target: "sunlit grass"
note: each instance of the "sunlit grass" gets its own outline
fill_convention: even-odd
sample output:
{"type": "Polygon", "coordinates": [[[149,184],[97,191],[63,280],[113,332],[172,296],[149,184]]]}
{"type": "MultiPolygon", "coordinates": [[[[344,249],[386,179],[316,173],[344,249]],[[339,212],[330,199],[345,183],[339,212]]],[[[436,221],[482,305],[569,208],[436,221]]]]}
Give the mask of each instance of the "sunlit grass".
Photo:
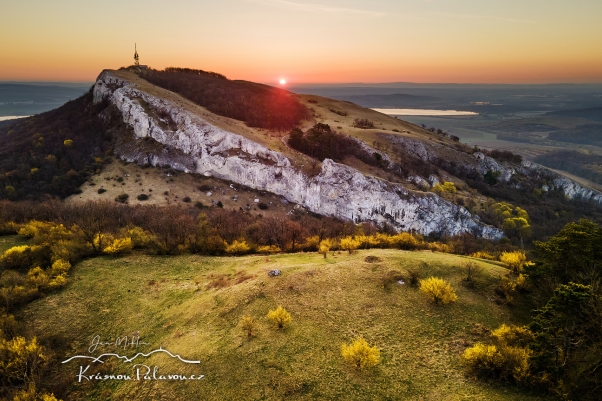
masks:
{"type": "MultiPolygon", "coordinates": [[[[201,365],[187,365],[164,356],[152,356],[146,364],[156,364],[162,372],[203,374],[207,377],[199,382],[110,382],[73,384],[74,391],[87,399],[209,399],[213,400],[306,399],[506,400],[536,400],[513,389],[493,386],[474,381],[464,375],[459,357],[464,347],[478,339],[469,332],[478,322],[492,329],[504,322],[512,322],[510,311],[490,300],[498,276],[507,272],[503,267],[476,260],[483,268],[475,288],[469,289],[462,284],[464,258],[447,254],[390,250],[369,250],[350,255],[330,253],[327,259],[315,253],[220,258],[189,255],[177,257],[155,257],[136,254],[120,258],[96,258],[79,263],[72,272],[72,282],[62,291],[35,302],[25,309],[22,316],[40,337],[51,335],[65,344],[64,356],[85,353],[94,334],[108,339],[138,333],[147,344],[137,351],[148,351],[161,346],[187,359],[199,359],[201,365]],[[408,269],[418,269],[422,278],[434,275],[444,278],[458,291],[458,303],[443,307],[435,306],[416,288],[395,283],[386,291],[380,278],[393,269],[406,276],[408,269]],[[346,364],[340,354],[340,345],[360,336],[380,349],[381,363],[360,373],[346,364]],[[292,323],[283,330],[276,330],[266,317],[267,313],[281,304],[292,316],[292,323]],[[243,316],[255,316],[259,326],[256,337],[248,340],[239,323],[243,316]],[[228,284],[216,289],[209,285],[224,274],[228,284]],[[277,268],[283,272],[279,277],[268,277],[267,271],[277,268]],[[367,255],[377,256],[381,262],[366,263],[367,255]]],[[[63,374],[74,378],[79,365],[75,362],[60,366],[63,374]]],[[[115,364],[111,371],[130,371],[131,367],[115,364]]],[[[133,356],[134,349],[121,352],[133,356]]]]}

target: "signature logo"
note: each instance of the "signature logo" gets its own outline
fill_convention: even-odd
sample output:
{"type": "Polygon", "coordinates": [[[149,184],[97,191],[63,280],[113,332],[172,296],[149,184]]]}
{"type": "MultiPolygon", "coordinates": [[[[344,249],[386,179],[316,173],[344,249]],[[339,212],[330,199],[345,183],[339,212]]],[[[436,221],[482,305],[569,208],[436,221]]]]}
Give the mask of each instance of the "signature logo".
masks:
{"type": "MultiPolygon", "coordinates": [[[[204,375],[173,373],[165,374],[159,372],[159,367],[155,365],[150,366],[142,363],[137,363],[132,366],[133,374],[122,373],[118,374],[96,373],[89,372],[96,363],[103,364],[112,357],[116,358],[127,364],[134,362],[137,358],[147,358],[154,354],[165,354],[186,364],[201,364],[200,360],[192,360],[186,359],[177,354],[172,353],[166,349],[160,347],[149,352],[139,352],[132,356],[122,355],[111,352],[102,354],[98,356],[88,355],[75,355],[61,362],[66,364],[72,361],[81,359],[90,360],[89,364],[79,366],[79,373],[75,375],[78,382],[89,381],[120,380],[200,380],[204,378],[204,375]]],[[[140,336],[121,336],[109,341],[102,341],[100,336],[96,334],[93,338],[87,350],[90,354],[100,348],[107,347],[127,349],[128,348],[137,348],[142,345],[150,345],[141,340],[140,336]]]]}

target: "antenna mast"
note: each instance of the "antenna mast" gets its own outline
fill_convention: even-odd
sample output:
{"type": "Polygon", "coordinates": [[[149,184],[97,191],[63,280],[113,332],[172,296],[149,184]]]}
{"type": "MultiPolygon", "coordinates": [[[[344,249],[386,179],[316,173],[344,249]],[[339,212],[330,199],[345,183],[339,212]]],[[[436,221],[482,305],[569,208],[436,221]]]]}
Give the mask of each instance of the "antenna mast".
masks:
{"type": "Polygon", "coordinates": [[[135,51],[134,58],[135,62],[134,64],[137,68],[139,65],[139,56],[137,52],[136,45],[135,43],[135,51]]]}

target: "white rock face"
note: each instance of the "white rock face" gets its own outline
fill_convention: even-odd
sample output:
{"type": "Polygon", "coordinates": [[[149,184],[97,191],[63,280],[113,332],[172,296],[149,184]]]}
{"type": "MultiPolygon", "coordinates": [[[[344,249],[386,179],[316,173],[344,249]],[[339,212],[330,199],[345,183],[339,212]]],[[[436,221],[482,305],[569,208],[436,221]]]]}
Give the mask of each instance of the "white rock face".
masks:
{"type": "MultiPolygon", "coordinates": [[[[602,205],[602,193],[586,187],[584,187],[574,181],[560,175],[542,166],[532,162],[527,161],[523,161],[521,167],[524,172],[531,175],[541,175],[549,177],[553,180],[553,184],[552,189],[555,188],[562,190],[565,196],[570,199],[580,199],[597,203],[602,205]]],[[[546,192],[551,188],[547,185],[541,189],[546,192]]]]}
{"type": "Polygon", "coordinates": [[[425,161],[432,161],[436,158],[436,154],[431,148],[431,147],[440,149],[441,145],[430,144],[428,145],[421,141],[404,137],[393,135],[387,136],[390,141],[401,146],[406,149],[407,152],[425,161]]]}
{"type": "Polygon", "coordinates": [[[478,162],[475,169],[481,174],[485,174],[489,171],[501,174],[500,175],[499,179],[504,182],[508,182],[511,178],[515,171],[512,169],[507,168],[498,163],[496,160],[480,152],[476,152],[472,155],[478,162]]]}
{"type": "MultiPolygon", "coordinates": [[[[426,142],[417,139],[388,134],[387,138],[392,142],[403,147],[407,152],[424,161],[436,163],[439,157],[437,151],[449,147],[438,143],[426,142]]],[[[500,174],[498,179],[504,182],[508,182],[515,173],[514,169],[508,168],[502,165],[492,158],[480,152],[476,152],[471,155],[464,153],[466,162],[462,167],[467,170],[477,171],[479,174],[483,175],[490,171],[500,174]]],[[[429,182],[434,185],[430,177],[429,182]]]]}
{"type": "Polygon", "coordinates": [[[438,184],[440,184],[440,180],[439,179],[436,175],[433,174],[429,175],[429,176],[427,180],[431,187],[433,187],[438,184]]]}
{"type": "Polygon", "coordinates": [[[430,184],[427,180],[420,176],[416,175],[410,175],[408,178],[408,182],[414,183],[415,184],[423,188],[429,188],[430,184]]]}
{"type": "Polygon", "coordinates": [[[123,117],[123,121],[132,128],[137,138],[151,138],[163,145],[162,151],[148,154],[134,147],[120,150],[120,156],[126,161],[159,165],[167,165],[178,170],[214,176],[257,189],[275,193],[316,213],[358,222],[372,221],[378,224],[388,223],[400,230],[413,230],[422,234],[454,235],[468,232],[480,237],[499,240],[503,235],[501,230],[478,222],[465,208],[457,206],[433,194],[412,193],[402,186],[364,175],[355,169],[328,159],[324,160],[320,174],[314,177],[309,177],[292,166],[289,160],[282,154],[269,149],[244,137],[222,129],[211,124],[194,114],[165,99],[154,96],[138,89],[132,84],[117,77],[109,71],[104,71],[99,77],[94,88],[94,102],[107,100],[118,108],[123,117]],[[176,126],[169,125],[170,118],[176,126]]]}

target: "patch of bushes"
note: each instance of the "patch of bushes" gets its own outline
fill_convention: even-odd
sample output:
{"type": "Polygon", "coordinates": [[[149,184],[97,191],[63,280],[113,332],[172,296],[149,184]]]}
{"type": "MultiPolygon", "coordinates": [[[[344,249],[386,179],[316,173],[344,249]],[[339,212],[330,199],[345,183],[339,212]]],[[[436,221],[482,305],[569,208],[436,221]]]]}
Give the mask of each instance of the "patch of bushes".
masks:
{"type": "Polygon", "coordinates": [[[433,191],[438,194],[448,193],[455,194],[457,191],[455,184],[452,182],[444,182],[444,184],[440,185],[442,184],[436,183],[433,187],[433,191]]]}
{"type": "Polygon", "coordinates": [[[332,108],[327,109],[331,112],[341,116],[346,116],[349,114],[345,111],[343,111],[332,108]]]}
{"type": "Polygon", "coordinates": [[[122,203],[127,203],[128,199],[129,199],[129,195],[127,194],[123,193],[119,195],[115,198],[115,201],[122,203]]]}
{"type": "Polygon", "coordinates": [[[353,128],[354,127],[362,129],[370,129],[374,128],[374,124],[373,121],[366,119],[355,119],[353,124],[353,128]]]}
{"type": "Polygon", "coordinates": [[[111,255],[117,255],[126,253],[132,250],[134,246],[133,242],[131,238],[127,237],[128,238],[120,238],[114,239],[110,245],[103,249],[103,253],[111,255]]]}
{"type": "Polygon", "coordinates": [[[266,254],[278,253],[282,251],[281,248],[275,245],[267,245],[265,246],[259,246],[257,249],[257,253],[266,254]]]}
{"type": "Polygon", "coordinates": [[[523,156],[515,154],[509,151],[503,150],[496,150],[498,149],[490,150],[485,150],[481,149],[479,150],[488,156],[493,158],[497,160],[497,161],[514,163],[519,164],[523,161],[523,156]]]}
{"type": "Polygon", "coordinates": [[[289,134],[289,138],[288,142],[291,147],[303,153],[320,161],[328,158],[341,163],[347,157],[354,156],[367,164],[379,167],[383,165],[383,156],[379,154],[380,158],[375,157],[373,152],[371,152],[362,147],[358,141],[342,133],[338,133],[332,130],[328,124],[318,123],[304,133],[298,128],[293,129],[289,134]]]}
{"type": "Polygon", "coordinates": [[[137,200],[141,201],[145,201],[149,199],[149,195],[145,194],[140,194],[137,196],[137,200]]]}
{"type": "Polygon", "coordinates": [[[533,353],[527,346],[534,340],[534,335],[527,327],[508,326],[503,324],[499,328],[491,332],[489,344],[480,342],[473,346],[466,349],[462,354],[462,358],[469,371],[478,376],[505,381],[511,381],[521,384],[526,384],[530,377],[530,359],[533,353]]]}

